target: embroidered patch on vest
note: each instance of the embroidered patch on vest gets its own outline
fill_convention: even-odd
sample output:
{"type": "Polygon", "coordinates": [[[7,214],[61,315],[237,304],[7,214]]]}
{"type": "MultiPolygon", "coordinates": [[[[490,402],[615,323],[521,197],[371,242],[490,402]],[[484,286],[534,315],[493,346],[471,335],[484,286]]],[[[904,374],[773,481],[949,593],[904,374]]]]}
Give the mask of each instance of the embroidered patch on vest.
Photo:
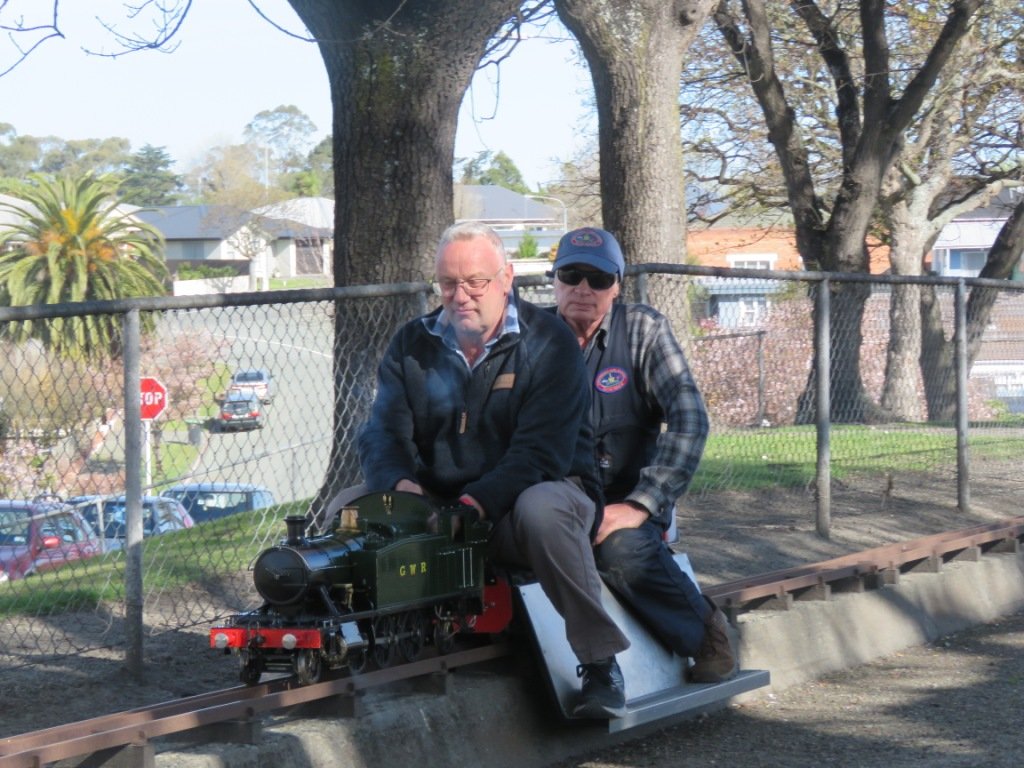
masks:
{"type": "Polygon", "coordinates": [[[628,382],[628,377],[626,371],[620,367],[610,367],[598,372],[594,380],[594,386],[600,393],[609,394],[617,392],[624,388],[628,382]]]}

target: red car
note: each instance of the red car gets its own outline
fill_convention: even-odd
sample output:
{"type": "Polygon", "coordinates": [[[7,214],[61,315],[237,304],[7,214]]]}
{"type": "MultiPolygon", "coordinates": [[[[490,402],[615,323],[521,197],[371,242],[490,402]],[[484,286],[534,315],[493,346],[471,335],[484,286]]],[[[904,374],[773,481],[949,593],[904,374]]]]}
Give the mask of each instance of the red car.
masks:
{"type": "Polygon", "coordinates": [[[0,582],[16,580],[58,567],[69,561],[84,559],[101,554],[102,549],[96,533],[77,511],[62,502],[43,498],[31,500],[0,500],[0,582]]]}

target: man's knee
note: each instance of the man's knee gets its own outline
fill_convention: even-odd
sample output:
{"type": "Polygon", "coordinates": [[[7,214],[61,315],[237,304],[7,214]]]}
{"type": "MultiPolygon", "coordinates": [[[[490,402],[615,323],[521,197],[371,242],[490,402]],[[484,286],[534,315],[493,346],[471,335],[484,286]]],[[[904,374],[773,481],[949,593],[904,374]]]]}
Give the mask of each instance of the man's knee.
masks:
{"type": "Polygon", "coordinates": [[[641,529],[627,528],[614,531],[596,548],[595,555],[598,567],[601,572],[628,583],[644,577],[650,570],[653,558],[657,557],[656,546],[660,543],[652,540],[651,536],[641,529]]]}
{"type": "Polygon", "coordinates": [[[516,527],[534,532],[558,529],[564,530],[580,528],[587,531],[593,520],[594,511],[593,502],[573,485],[565,482],[542,482],[526,488],[516,499],[513,512],[516,527]]]}

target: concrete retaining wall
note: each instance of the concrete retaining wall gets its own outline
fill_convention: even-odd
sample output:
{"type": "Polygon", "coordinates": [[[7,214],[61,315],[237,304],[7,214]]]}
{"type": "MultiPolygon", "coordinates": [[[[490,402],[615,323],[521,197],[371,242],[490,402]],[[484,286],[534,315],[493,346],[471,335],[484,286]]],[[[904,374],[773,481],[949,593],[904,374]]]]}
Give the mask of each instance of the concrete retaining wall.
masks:
{"type": "MultiPolygon", "coordinates": [[[[642,736],[671,723],[667,721],[610,736],[604,723],[563,722],[528,652],[511,661],[502,659],[483,666],[457,670],[448,677],[447,695],[417,693],[397,688],[368,694],[359,702],[366,711],[360,719],[337,718],[340,702],[323,703],[318,718],[296,720],[280,717],[266,723],[260,745],[208,745],[157,753],[156,768],[333,768],[340,766],[375,768],[383,764],[470,765],[480,768],[540,768],[581,753],[642,736]]],[[[737,623],[743,669],[769,669],[773,685],[739,697],[756,697],[879,658],[1024,609],[1024,556],[1017,554],[986,554],[980,561],[946,564],[939,572],[902,575],[897,584],[862,593],[834,595],[830,601],[798,602],[789,611],[760,611],[742,615],[737,623]]]]}

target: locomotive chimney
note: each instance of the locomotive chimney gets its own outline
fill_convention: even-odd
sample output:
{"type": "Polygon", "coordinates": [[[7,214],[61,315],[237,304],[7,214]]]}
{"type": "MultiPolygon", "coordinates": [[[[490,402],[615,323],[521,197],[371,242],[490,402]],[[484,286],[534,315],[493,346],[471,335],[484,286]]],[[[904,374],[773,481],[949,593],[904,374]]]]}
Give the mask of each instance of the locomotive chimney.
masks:
{"type": "Polygon", "coordinates": [[[287,540],[286,543],[293,546],[302,543],[304,539],[303,533],[306,521],[305,517],[300,515],[290,515],[285,518],[287,540]]]}

